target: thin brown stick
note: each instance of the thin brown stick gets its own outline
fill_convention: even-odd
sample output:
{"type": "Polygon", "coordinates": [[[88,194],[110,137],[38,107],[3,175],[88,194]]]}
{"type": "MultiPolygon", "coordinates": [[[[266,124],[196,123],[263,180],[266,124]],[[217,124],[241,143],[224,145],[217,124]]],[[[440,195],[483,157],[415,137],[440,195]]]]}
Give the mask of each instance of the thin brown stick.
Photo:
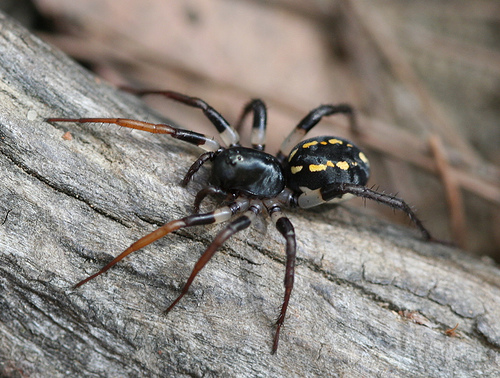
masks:
{"type": "Polygon", "coordinates": [[[434,156],[437,169],[439,175],[442,180],[448,205],[450,220],[450,226],[453,240],[462,248],[466,250],[467,238],[467,229],[462,195],[455,179],[451,173],[449,164],[446,156],[445,149],[440,138],[436,135],[432,135],[429,139],[429,143],[432,153],[434,156]]]}

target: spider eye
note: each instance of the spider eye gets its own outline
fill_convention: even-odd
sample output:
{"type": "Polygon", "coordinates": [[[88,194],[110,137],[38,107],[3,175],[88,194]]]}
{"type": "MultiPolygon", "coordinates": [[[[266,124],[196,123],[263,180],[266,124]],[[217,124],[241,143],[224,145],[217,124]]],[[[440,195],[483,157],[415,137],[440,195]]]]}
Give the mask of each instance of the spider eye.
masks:
{"type": "Polygon", "coordinates": [[[230,164],[232,165],[236,165],[244,160],[243,156],[240,154],[239,154],[232,156],[230,159],[230,164]]]}

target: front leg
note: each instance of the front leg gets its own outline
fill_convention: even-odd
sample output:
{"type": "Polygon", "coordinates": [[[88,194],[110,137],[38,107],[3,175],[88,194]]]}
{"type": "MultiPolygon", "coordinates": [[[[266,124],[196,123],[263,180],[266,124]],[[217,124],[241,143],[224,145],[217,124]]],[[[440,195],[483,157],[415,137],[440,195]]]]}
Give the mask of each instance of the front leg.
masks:
{"type": "Polygon", "coordinates": [[[130,93],[141,96],[148,95],[160,95],[191,107],[197,108],[202,110],[204,114],[215,127],[219,133],[224,143],[228,146],[235,146],[239,145],[239,135],[235,129],[229,124],[221,114],[203,100],[199,98],[188,96],[174,91],[166,90],[142,90],[130,88],[121,88],[130,93]]]}
{"type": "Polygon", "coordinates": [[[173,127],[166,124],[157,124],[130,119],[118,118],[47,118],[46,122],[64,122],[87,123],[100,123],[115,124],[119,126],[145,131],[158,134],[166,134],[172,137],[195,145],[207,151],[216,151],[221,148],[220,144],[214,140],[202,134],[188,130],[173,127]]]}

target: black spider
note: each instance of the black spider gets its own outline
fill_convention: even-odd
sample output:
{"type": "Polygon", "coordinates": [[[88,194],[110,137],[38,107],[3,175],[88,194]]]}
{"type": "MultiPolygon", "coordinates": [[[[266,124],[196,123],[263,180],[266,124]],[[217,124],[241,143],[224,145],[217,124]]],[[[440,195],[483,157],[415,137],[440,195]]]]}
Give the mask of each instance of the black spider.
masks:
{"type": "Polygon", "coordinates": [[[129,254],[142,248],[170,233],[181,228],[227,221],[236,213],[243,213],[219,232],[213,241],[198,260],[180,294],[164,312],[169,312],[187,292],[195,277],[224,242],[237,232],[247,228],[262,210],[267,211],[276,227],[286,240],[286,251],[285,294],[280,314],[277,320],[272,353],[277,351],[280,330],[283,324],[293,286],[296,255],[296,243],[294,227],[282,211],[282,206],[307,208],[327,202],[333,202],[354,196],[370,199],[404,211],[420,230],[427,241],[433,238],[408,205],[401,199],[365,187],[369,176],[369,162],[363,153],[351,142],[343,138],[328,136],[317,137],[300,142],[305,135],[325,116],[342,113],[348,116],[352,126],[355,120],[352,108],[345,104],[320,106],[310,112],[285,139],[276,157],[264,152],[267,113],[264,103],[258,99],[252,100],[245,107],[235,129],[214,109],[201,99],[188,96],[171,91],[146,91],[134,91],[138,95],[158,94],[192,107],[201,109],[218,131],[226,147],[204,135],[191,131],[176,128],[166,124],[155,124],[128,119],[114,118],[49,118],[48,122],[108,123],[155,133],[165,134],[201,147],[207,151],[199,156],[185,175],[181,184],[185,185],[206,161],[212,162],[210,185],[198,192],[194,202],[195,214],[167,223],[153,232],[138,240],[99,271],[78,283],[75,287],[82,285],[106,271],[129,254]],[[198,214],[200,204],[207,195],[223,195],[229,200],[227,205],[208,213],[198,214]],[[252,148],[241,147],[237,130],[250,113],[254,113],[251,138],[252,148]]]}

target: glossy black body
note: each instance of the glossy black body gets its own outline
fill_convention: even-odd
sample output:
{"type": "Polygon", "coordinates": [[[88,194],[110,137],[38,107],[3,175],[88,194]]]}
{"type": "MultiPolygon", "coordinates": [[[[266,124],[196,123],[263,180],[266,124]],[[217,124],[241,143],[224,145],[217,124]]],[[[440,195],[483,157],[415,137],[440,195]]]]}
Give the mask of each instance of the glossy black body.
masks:
{"type": "Polygon", "coordinates": [[[342,138],[330,136],[322,136],[305,140],[299,143],[291,152],[288,160],[287,179],[289,188],[295,191],[303,192],[305,188],[312,190],[328,187],[330,184],[339,183],[346,183],[366,186],[369,176],[370,169],[368,161],[360,149],[351,142],[342,138]]]}
{"type": "Polygon", "coordinates": [[[281,164],[276,157],[261,151],[243,147],[231,147],[224,150],[215,156],[211,173],[211,183],[217,187],[229,193],[237,194],[241,194],[260,199],[276,197],[285,187],[285,176],[281,164]]]}

